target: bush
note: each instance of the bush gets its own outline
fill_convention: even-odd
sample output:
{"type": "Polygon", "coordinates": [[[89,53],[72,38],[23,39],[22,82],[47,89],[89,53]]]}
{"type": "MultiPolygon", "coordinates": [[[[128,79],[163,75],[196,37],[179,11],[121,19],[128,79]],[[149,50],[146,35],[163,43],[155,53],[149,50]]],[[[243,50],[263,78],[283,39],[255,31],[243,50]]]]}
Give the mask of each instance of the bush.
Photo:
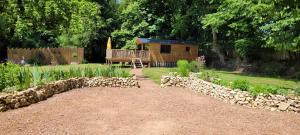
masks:
{"type": "Polygon", "coordinates": [[[209,72],[205,71],[207,72],[201,72],[199,76],[200,79],[210,82],[215,82],[213,81],[219,78],[219,77],[216,73],[212,71],[207,71],[209,72]]]}
{"type": "Polygon", "coordinates": [[[18,77],[21,67],[18,65],[17,65],[9,62],[5,64],[1,64],[0,67],[1,71],[0,72],[0,91],[1,91],[6,88],[8,87],[12,87],[17,85],[18,83],[18,77]]]}
{"type": "Polygon", "coordinates": [[[190,66],[188,61],[186,60],[180,60],[178,61],[177,62],[177,70],[181,76],[185,76],[185,77],[189,75],[190,70],[190,66]]]}
{"type": "Polygon", "coordinates": [[[245,91],[249,90],[250,86],[250,83],[248,81],[244,80],[235,80],[232,85],[232,88],[235,89],[239,89],[243,91],[245,91]]]}
{"type": "Polygon", "coordinates": [[[196,61],[192,61],[192,63],[191,61],[189,65],[191,72],[200,72],[200,69],[204,69],[203,68],[204,65],[196,61]]]}
{"type": "Polygon", "coordinates": [[[264,94],[269,94],[269,93],[273,94],[277,94],[278,92],[278,88],[272,86],[266,85],[260,85],[252,87],[249,89],[249,92],[253,95],[257,95],[261,93],[264,94]]]}

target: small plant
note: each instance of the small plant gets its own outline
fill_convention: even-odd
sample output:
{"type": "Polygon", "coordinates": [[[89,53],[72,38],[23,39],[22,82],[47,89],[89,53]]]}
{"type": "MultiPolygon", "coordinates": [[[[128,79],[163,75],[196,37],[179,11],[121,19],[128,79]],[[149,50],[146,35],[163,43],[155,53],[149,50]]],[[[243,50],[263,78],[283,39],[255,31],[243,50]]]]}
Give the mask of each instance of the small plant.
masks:
{"type": "Polygon", "coordinates": [[[188,76],[188,75],[190,71],[190,66],[188,61],[186,60],[180,60],[178,61],[177,62],[177,69],[180,75],[183,76],[188,76]]]}
{"type": "Polygon", "coordinates": [[[189,65],[191,72],[200,72],[201,69],[203,69],[203,64],[200,63],[196,61],[192,61],[192,63],[191,61],[189,65]]]}
{"type": "Polygon", "coordinates": [[[223,86],[228,86],[226,87],[230,86],[230,83],[227,81],[222,79],[216,78],[218,79],[213,79],[213,83],[223,86]]]}
{"type": "Polygon", "coordinates": [[[89,77],[90,78],[95,76],[93,71],[90,67],[86,67],[85,69],[84,67],[84,71],[85,75],[84,73],[85,76],[83,77],[89,77]]]}
{"type": "Polygon", "coordinates": [[[37,67],[34,67],[32,74],[33,84],[35,86],[37,86],[43,84],[42,72],[39,71],[37,67]]]}
{"type": "Polygon", "coordinates": [[[199,78],[206,81],[211,82],[215,82],[213,81],[219,78],[219,77],[215,72],[211,71],[207,71],[205,72],[201,72],[199,78]]]}
{"type": "Polygon", "coordinates": [[[31,74],[29,70],[27,69],[21,69],[18,74],[17,76],[18,82],[16,85],[17,85],[18,90],[22,90],[30,87],[31,81],[31,74]]]}
{"type": "Polygon", "coordinates": [[[250,83],[248,81],[244,80],[235,80],[232,85],[232,88],[235,89],[239,89],[243,91],[245,91],[249,90],[250,86],[250,83]]]}

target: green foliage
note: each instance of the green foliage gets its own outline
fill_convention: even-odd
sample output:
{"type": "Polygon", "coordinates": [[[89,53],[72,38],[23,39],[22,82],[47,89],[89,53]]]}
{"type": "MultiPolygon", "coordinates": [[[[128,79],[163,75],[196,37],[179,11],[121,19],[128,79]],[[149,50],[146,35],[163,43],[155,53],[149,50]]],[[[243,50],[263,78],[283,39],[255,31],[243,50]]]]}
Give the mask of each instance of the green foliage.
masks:
{"type": "Polygon", "coordinates": [[[7,63],[7,64],[2,66],[4,66],[4,73],[3,75],[5,79],[4,81],[5,83],[5,87],[11,87],[15,86],[16,83],[17,85],[17,77],[21,67],[18,65],[16,65],[12,63],[7,63]]]}
{"type": "Polygon", "coordinates": [[[230,87],[230,83],[227,81],[223,79],[217,78],[218,79],[213,79],[213,83],[223,86],[230,87]]]}
{"type": "Polygon", "coordinates": [[[31,81],[31,74],[29,70],[30,69],[24,69],[26,68],[22,69],[21,69],[18,74],[17,77],[18,81],[16,85],[17,85],[17,89],[20,90],[22,90],[30,87],[32,79],[31,81]]]}
{"type": "Polygon", "coordinates": [[[294,90],[297,95],[300,96],[300,87],[296,87],[298,88],[294,88],[296,89],[294,90]]]}
{"type": "MultiPolygon", "coordinates": [[[[278,87],[269,85],[256,85],[258,86],[251,87],[249,90],[249,91],[252,95],[265,94],[273,94],[286,95],[288,94],[290,90],[285,88],[278,87]]],[[[299,93],[297,93],[297,89],[294,90],[296,95],[299,95],[299,93]]]]}
{"type": "Polygon", "coordinates": [[[200,72],[200,70],[204,68],[204,65],[196,61],[193,61],[189,63],[189,66],[191,70],[191,72],[200,72]]]}
{"type": "Polygon", "coordinates": [[[299,31],[300,15],[299,4],[296,0],[286,1],[277,0],[271,1],[264,1],[242,0],[223,0],[218,7],[217,12],[205,15],[206,16],[202,19],[203,27],[207,28],[211,27],[217,31],[221,34],[230,38],[229,42],[235,42],[236,47],[236,51],[242,56],[251,50],[247,46],[258,44],[262,47],[266,47],[273,48],[277,50],[292,51],[299,51],[299,31]],[[250,41],[255,43],[249,43],[250,41]]]}
{"type": "Polygon", "coordinates": [[[200,74],[199,78],[206,81],[211,82],[218,82],[219,78],[219,77],[215,72],[211,71],[202,71],[204,72],[200,72],[200,74]]]}
{"type": "Polygon", "coordinates": [[[4,26],[2,28],[0,25],[1,36],[5,37],[9,43],[13,43],[17,42],[20,43],[21,47],[38,47],[45,46],[49,47],[64,46],[70,46],[85,47],[98,37],[98,29],[105,27],[105,24],[102,16],[100,3],[96,3],[89,0],[60,0],[38,1],[22,2],[14,0],[10,0],[1,4],[5,4],[1,9],[0,15],[1,21],[4,26]]]}
{"type": "Polygon", "coordinates": [[[188,76],[190,71],[191,71],[190,68],[189,62],[186,60],[180,60],[178,61],[177,62],[177,69],[180,75],[183,76],[188,76]]]}
{"type": "Polygon", "coordinates": [[[36,67],[35,67],[32,72],[32,76],[33,84],[34,86],[38,86],[43,84],[43,73],[36,67]]]}
{"type": "Polygon", "coordinates": [[[123,77],[125,78],[130,76],[130,73],[124,70],[121,70],[120,68],[113,66],[109,66],[111,67],[100,68],[95,71],[97,71],[96,74],[97,76],[110,77],[123,77]]]}
{"type": "Polygon", "coordinates": [[[248,81],[244,80],[235,80],[232,85],[232,88],[235,89],[239,89],[243,91],[248,91],[250,87],[250,83],[248,81]]]}
{"type": "Polygon", "coordinates": [[[101,76],[104,77],[121,77],[125,78],[130,77],[130,73],[128,71],[121,69],[117,67],[99,67],[95,68],[89,67],[81,68],[77,68],[61,69],[55,68],[47,70],[42,69],[36,66],[31,69],[33,70],[29,70],[29,68],[25,67],[21,67],[18,65],[10,63],[6,63],[8,65],[0,64],[0,91],[7,88],[12,88],[18,90],[23,90],[30,87],[31,86],[37,86],[42,85],[46,83],[59,80],[63,80],[71,78],[85,77],[89,77],[89,78],[101,76]]]}

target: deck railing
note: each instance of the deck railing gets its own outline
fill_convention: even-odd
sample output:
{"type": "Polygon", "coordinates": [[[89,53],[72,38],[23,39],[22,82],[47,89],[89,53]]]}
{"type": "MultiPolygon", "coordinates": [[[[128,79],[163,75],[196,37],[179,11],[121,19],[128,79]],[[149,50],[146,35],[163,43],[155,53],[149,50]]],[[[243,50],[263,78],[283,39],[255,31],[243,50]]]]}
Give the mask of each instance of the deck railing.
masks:
{"type": "Polygon", "coordinates": [[[133,58],[140,58],[144,61],[146,61],[150,60],[150,55],[149,51],[145,50],[131,50],[115,49],[108,49],[110,50],[106,50],[106,59],[112,59],[127,60],[131,60],[133,58]]]}

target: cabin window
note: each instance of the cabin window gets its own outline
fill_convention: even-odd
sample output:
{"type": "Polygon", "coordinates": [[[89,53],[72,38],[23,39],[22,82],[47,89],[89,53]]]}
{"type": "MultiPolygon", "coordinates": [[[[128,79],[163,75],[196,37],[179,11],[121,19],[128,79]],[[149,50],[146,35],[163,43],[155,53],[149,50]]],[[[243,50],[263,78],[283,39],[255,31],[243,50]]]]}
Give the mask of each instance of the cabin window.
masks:
{"type": "Polygon", "coordinates": [[[186,52],[190,52],[190,47],[186,47],[186,52]]]}
{"type": "Polygon", "coordinates": [[[167,54],[171,53],[171,45],[161,45],[160,52],[163,53],[167,53],[167,54]]]}

